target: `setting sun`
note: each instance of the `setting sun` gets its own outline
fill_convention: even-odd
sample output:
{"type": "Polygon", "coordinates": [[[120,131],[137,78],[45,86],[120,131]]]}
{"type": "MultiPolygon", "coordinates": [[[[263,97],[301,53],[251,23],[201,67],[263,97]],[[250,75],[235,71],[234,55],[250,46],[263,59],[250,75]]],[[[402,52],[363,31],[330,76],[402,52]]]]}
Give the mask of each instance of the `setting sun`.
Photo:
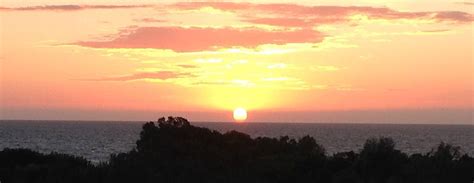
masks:
{"type": "Polygon", "coordinates": [[[238,109],[235,109],[233,113],[233,117],[235,121],[243,121],[247,119],[247,111],[245,109],[241,108],[236,108],[238,109]]]}

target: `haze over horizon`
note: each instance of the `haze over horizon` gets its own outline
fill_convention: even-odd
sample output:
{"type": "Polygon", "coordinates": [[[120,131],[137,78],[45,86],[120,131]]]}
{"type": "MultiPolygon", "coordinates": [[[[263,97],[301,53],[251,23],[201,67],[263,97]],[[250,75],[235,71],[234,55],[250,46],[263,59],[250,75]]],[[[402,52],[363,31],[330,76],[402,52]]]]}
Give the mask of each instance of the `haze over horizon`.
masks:
{"type": "Polygon", "coordinates": [[[413,2],[408,0],[362,1],[299,1],[295,3],[280,0],[219,2],[139,1],[122,0],[76,1],[49,0],[40,2],[31,0],[17,1],[7,0],[0,2],[0,119],[61,120],[153,120],[162,116],[182,116],[194,121],[232,121],[232,111],[237,108],[244,108],[248,114],[247,122],[313,122],[336,123],[391,123],[474,124],[474,85],[473,42],[474,1],[443,0],[435,3],[425,0],[413,2]]]}

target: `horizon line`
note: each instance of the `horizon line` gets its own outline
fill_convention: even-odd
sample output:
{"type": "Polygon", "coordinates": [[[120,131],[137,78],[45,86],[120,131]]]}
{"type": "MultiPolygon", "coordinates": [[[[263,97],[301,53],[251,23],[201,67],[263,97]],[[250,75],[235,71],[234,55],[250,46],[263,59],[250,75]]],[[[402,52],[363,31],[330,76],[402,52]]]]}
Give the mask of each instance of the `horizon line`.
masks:
{"type": "MultiPolygon", "coordinates": [[[[354,124],[361,125],[453,125],[470,126],[474,126],[474,123],[412,123],[402,122],[398,123],[390,122],[376,122],[372,123],[366,122],[306,122],[302,121],[288,122],[266,121],[248,121],[244,122],[226,121],[197,121],[187,120],[191,123],[220,123],[239,124],[243,125],[248,124],[259,124],[263,123],[272,124],[329,124],[350,125],[354,124]]],[[[155,120],[102,120],[104,119],[92,120],[58,119],[0,119],[0,122],[11,121],[19,121],[26,122],[30,121],[51,122],[102,122],[100,123],[107,122],[119,122],[138,123],[157,122],[158,118],[155,120]]],[[[168,116],[164,117],[167,118],[168,116]]]]}

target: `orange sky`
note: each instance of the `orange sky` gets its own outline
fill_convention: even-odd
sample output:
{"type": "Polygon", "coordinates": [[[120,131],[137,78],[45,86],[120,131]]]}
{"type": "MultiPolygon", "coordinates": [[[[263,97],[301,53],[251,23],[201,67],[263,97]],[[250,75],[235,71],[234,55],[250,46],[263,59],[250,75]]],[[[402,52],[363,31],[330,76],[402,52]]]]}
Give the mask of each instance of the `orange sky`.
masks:
{"type": "Polygon", "coordinates": [[[0,3],[0,119],[150,120],[165,115],[177,115],[200,121],[231,121],[233,108],[242,107],[249,111],[249,121],[330,122],[448,123],[473,123],[473,40],[474,1],[408,1],[317,1],[301,1],[297,4],[289,4],[293,1],[262,1],[258,4],[247,2],[178,2],[168,1],[158,4],[153,1],[65,1],[61,0],[37,1],[6,1],[0,3]]]}

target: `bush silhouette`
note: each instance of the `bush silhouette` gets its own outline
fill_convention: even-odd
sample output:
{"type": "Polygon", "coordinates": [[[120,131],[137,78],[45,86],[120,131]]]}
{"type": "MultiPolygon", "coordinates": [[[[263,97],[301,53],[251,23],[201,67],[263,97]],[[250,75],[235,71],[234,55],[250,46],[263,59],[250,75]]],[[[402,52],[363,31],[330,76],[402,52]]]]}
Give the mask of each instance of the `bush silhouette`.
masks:
{"type": "Polygon", "coordinates": [[[98,177],[98,169],[89,162],[83,158],[58,153],[42,154],[26,149],[5,149],[0,152],[0,181],[7,183],[10,182],[20,182],[24,183],[35,182],[69,182],[73,183],[78,182],[94,182],[98,177]]]}
{"type": "Polygon", "coordinates": [[[253,138],[246,134],[235,131],[221,133],[210,129],[192,126],[185,118],[177,117],[168,117],[144,124],[135,148],[126,153],[113,154],[108,162],[94,165],[82,158],[58,153],[42,154],[24,149],[5,149],[0,152],[0,182],[112,182],[116,183],[125,182],[256,182],[311,182],[342,183],[346,182],[375,183],[392,183],[396,182],[411,183],[439,183],[443,182],[471,183],[474,178],[474,159],[465,154],[463,155],[458,147],[443,143],[429,153],[408,155],[397,150],[393,140],[385,137],[368,139],[360,152],[342,152],[327,156],[323,147],[313,138],[308,135],[298,139],[291,139],[287,136],[276,138],[261,137],[253,138]]]}

